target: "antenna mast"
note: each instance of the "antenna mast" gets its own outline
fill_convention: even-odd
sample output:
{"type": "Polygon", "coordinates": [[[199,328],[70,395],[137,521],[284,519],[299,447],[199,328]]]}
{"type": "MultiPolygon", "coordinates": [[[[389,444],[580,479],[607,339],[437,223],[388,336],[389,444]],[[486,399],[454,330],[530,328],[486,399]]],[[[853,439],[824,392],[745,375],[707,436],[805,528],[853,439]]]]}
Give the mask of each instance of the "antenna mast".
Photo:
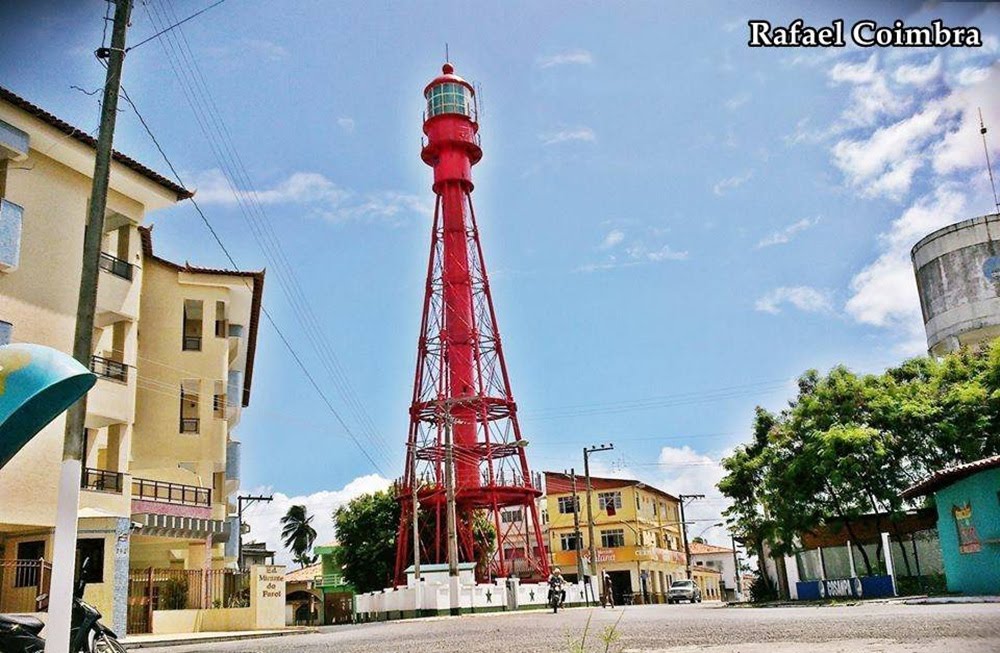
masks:
{"type": "Polygon", "coordinates": [[[984,151],[986,158],[988,172],[996,208],[999,215],[1000,213],[1000,199],[998,199],[997,191],[990,161],[986,137],[987,129],[985,126],[982,115],[981,107],[979,108],[980,128],[980,132],[983,139],[984,151]]]}

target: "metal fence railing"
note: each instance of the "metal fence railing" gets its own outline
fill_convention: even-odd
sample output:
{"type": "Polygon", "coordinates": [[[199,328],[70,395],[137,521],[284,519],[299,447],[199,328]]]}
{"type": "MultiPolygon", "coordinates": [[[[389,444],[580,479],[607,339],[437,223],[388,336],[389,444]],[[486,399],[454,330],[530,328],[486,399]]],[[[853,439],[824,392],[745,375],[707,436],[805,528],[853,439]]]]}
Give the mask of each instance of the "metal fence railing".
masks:
{"type": "Polygon", "coordinates": [[[94,355],[91,359],[91,370],[99,376],[124,383],[128,382],[128,365],[125,363],[94,355]]]}
{"type": "Polygon", "coordinates": [[[130,597],[150,598],[151,610],[213,609],[249,607],[249,595],[250,579],[249,572],[226,569],[201,570],[162,569],[153,568],[144,570],[131,570],[130,575],[130,597]]]}
{"type": "Polygon", "coordinates": [[[133,278],[133,265],[108,253],[102,252],[100,256],[100,269],[104,270],[118,277],[131,281],[133,278]]]}
{"type": "Polygon", "coordinates": [[[47,607],[45,602],[39,602],[38,598],[48,594],[51,577],[51,563],[44,560],[0,560],[0,613],[18,613],[44,611],[47,607]]]}
{"type": "Polygon", "coordinates": [[[211,489],[196,486],[138,478],[133,478],[132,485],[133,499],[159,501],[187,505],[211,507],[211,489]]]}
{"type": "Polygon", "coordinates": [[[90,468],[83,468],[81,478],[81,488],[94,491],[121,494],[124,486],[122,473],[113,471],[90,468]]]}

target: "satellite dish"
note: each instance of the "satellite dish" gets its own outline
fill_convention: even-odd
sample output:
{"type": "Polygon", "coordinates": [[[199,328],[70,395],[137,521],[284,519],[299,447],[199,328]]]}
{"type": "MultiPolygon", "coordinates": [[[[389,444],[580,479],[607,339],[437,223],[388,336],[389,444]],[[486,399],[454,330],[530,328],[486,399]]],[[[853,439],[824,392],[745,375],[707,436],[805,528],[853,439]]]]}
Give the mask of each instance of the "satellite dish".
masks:
{"type": "Polygon", "coordinates": [[[53,348],[34,344],[19,343],[0,346],[0,470],[4,467],[36,434],[83,396],[96,382],[97,376],[70,356],[53,348]]]}
{"type": "Polygon", "coordinates": [[[240,530],[243,535],[249,534],[251,530],[250,524],[246,523],[243,523],[240,530]]]}

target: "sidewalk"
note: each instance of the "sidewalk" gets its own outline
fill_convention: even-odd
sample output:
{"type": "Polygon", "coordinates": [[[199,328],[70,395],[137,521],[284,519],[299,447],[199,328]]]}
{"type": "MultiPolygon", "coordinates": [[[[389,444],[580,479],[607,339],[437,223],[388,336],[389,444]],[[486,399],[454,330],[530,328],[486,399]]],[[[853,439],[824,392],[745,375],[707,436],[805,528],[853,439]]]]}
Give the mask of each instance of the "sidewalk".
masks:
{"type": "Polygon", "coordinates": [[[980,603],[1000,603],[1000,596],[935,596],[933,597],[920,597],[902,601],[908,605],[930,605],[953,604],[980,603]]]}
{"type": "Polygon", "coordinates": [[[139,649],[232,641],[263,638],[268,638],[315,633],[319,632],[317,628],[311,627],[289,627],[279,630],[268,630],[217,632],[131,635],[120,641],[126,650],[139,649]]]}

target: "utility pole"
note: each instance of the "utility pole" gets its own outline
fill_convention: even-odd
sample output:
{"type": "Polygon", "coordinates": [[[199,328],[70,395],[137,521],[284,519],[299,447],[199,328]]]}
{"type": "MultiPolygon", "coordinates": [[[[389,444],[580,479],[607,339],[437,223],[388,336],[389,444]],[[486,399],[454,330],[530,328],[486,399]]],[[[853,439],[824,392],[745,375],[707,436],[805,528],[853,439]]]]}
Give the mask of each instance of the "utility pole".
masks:
{"type": "MultiPolygon", "coordinates": [[[[81,278],[76,321],[73,353],[76,360],[90,370],[93,351],[93,332],[101,247],[108,190],[112,149],[131,0],[115,0],[115,13],[110,49],[99,48],[97,55],[108,60],[88,217],[84,232],[81,278]]],[[[85,435],[86,399],[85,394],[67,413],[55,522],[54,550],[45,651],[49,653],[67,653],[70,645],[70,630],[74,583],[78,511],[85,435]]]]}
{"type": "Polygon", "coordinates": [[[412,501],[412,514],[413,560],[415,585],[419,593],[420,571],[420,546],[418,520],[419,503],[418,494],[417,464],[416,459],[416,443],[415,441],[411,457],[411,466],[410,470],[412,501]]]}
{"type": "Polygon", "coordinates": [[[742,581],[740,567],[737,552],[736,542],[734,534],[730,532],[733,552],[733,558],[735,570],[734,585],[738,596],[737,600],[741,600],[743,592],[742,587],[742,581]]]}
{"type": "Polygon", "coordinates": [[[446,515],[448,543],[448,559],[450,594],[450,614],[459,615],[459,578],[458,555],[454,468],[452,435],[453,419],[449,407],[443,416],[445,424],[445,474],[447,509],[446,515]]]}
{"type": "MultiPolygon", "coordinates": [[[[577,576],[580,582],[585,582],[585,577],[582,555],[582,534],[580,530],[579,513],[579,504],[577,490],[577,482],[575,474],[575,469],[571,468],[569,472],[572,480],[572,493],[574,528],[574,537],[577,566],[577,576]]],[[[589,599],[586,592],[587,585],[584,586],[585,596],[585,600],[589,607],[589,599]]]]}
{"type": "Polygon", "coordinates": [[[681,523],[685,552],[685,561],[686,575],[688,579],[692,578],[691,558],[689,542],[688,538],[687,525],[684,508],[686,499],[703,499],[705,495],[701,494],[688,495],[682,494],[679,497],[681,516],[681,523]]]}
{"type": "MultiPolygon", "coordinates": [[[[610,444],[587,447],[583,448],[586,492],[589,544],[591,570],[593,576],[598,576],[598,570],[595,540],[594,521],[592,503],[592,487],[589,468],[589,456],[591,453],[611,450],[615,447],[610,444]]],[[[598,586],[603,595],[604,590],[603,584],[599,579],[598,586]]]]}
{"type": "Polygon", "coordinates": [[[238,507],[238,520],[239,524],[238,543],[238,554],[237,558],[239,570],[243,570],[244,566],[243,551],[243,517],[244,507],[248,507],[254,503],[259,502],[271,502],[274,496],[252,495],[240,495],[237,497],[238,507]]]}

